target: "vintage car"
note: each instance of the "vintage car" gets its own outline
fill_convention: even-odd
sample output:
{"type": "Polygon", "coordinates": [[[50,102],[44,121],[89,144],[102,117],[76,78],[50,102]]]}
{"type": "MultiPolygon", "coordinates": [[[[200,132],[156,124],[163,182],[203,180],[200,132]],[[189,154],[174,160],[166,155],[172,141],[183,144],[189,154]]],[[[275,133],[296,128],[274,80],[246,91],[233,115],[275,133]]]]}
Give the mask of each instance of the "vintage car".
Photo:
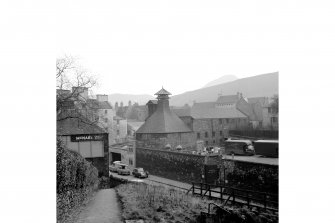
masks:
{"type": "Polygon", "coordinates": [[[132,170],[132,174],[134,177],[143,178],[147,178],[149,175],[149,173],[142,168],[134,168],[133,172],[132,170]]]}
{"type": "Polygon", "coordinates": [[[235,140],[229,139],[224,142],[224,148],[225,154],[234,155],[248,155],[250,156],[255,154],[255,151],[251,140],[235,140]]]}
{"type": "Polygon", "coordinates": [[[124,164],[120,163],[122,164],[118,164],[119,166],[119,168],[117,170],[118,175],[130,175],[130,171],[128,167],[128,165],[124,164]]]}
{"type": "Polygon", "coordinates": [[[113,172],[117,172],[118,168],[119,170],[120,164],[122,164],[121,161],[114,161],[112,165],[109,166],[109,171],[113,172]]]}

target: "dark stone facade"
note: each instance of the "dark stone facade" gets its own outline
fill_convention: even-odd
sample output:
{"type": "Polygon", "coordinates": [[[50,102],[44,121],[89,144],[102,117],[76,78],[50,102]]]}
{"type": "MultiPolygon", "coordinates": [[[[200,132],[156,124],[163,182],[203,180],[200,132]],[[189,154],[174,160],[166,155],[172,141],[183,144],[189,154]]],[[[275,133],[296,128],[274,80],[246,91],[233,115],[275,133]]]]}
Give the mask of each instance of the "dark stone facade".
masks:
{"type": "Polygon", "coordinates": [[[104,155],[104,157],[88,158],[84,158],[89,161],[97,168],[99,172],[99,176],[102,176],[109,177],[109,146],[108,137],[108,133],[104,133],[103,136],[104,155]]]}
{"type": "Polygon", "coordinates": [[[170,179],[188,183],[195,182],[200,182],[201,180],[202,171],[205,158],[204,156],[188,154],[166,151],[152,150],[148,149],[136,148],[136,167],[141,167],[150,172],[149,174],[155,175],[170,179]]]}

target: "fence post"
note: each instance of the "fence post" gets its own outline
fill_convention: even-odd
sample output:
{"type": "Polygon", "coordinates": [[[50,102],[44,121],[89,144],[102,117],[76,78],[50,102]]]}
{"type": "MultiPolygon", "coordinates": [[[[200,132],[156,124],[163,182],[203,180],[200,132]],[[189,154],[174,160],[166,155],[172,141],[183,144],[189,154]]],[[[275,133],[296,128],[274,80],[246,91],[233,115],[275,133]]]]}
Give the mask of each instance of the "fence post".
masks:
{"type": "Polygon", "coordinates": [[[223,200],[222,187],[221,185],[220,187],[220,200],[222,201],[223,200]]]}
{"type": "Polygon", "coordinates": [[[211,199],[211,186],[209,185],[208,184],[209,196],[211,199]]]}
{"type": "Polygon", "coordinates": [[[235,204],[235,191],[236,190],[232,189],[233,197],[233,204],[235,204]]]}
{"type": "Polygon", "coordinates": [[[200,194],[202,197],[202,183],[200,183],[200,194]]]}

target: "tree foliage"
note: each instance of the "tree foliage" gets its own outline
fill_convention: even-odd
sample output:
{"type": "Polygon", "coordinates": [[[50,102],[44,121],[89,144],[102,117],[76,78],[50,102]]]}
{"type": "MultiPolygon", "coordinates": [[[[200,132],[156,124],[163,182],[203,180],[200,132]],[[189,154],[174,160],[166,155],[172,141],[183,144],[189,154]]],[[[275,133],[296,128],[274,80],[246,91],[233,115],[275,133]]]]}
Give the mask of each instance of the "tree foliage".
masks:
{"type": "Polygon", "coordinates": [[[86,99],[81,96],[87,89],[87,91],[91,90],[94,86],[97,86],[97,79],[90,73],[79,65],[77,64],[76,59],[70,56],[65,56],[56,60],[56,74],[57,104],[57,122],[69,118],[80,118],[82,115],[81,110],[93,110],[87,106],[86,99]]]}
{"type": "Polygon", "coordinates": [[[272,109],[273,113],[278,114],[279,112],[279,97],[276,93],[271,99],[272,99],[272,101],[270,105],[272,109]]]}

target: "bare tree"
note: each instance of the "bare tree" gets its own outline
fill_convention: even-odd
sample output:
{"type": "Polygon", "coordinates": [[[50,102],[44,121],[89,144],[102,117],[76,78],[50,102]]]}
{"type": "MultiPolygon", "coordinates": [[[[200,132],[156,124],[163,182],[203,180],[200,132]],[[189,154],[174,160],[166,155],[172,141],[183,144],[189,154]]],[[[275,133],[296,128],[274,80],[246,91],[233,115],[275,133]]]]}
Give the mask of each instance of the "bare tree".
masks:
{"type": "Polygon", "coordinates": [[[279,99],[278,94],[276,94],[271,98],[272,100],[271,104],[270,102],[271,109],[273,113],[278,114],[279,112],[279,99]]]}
{"type": "MultiPolygon", "coordinates": [[[[97,79],[85,69],[79,66],[76,62],[75,58],[69,56],[65,56],[62,58],[58,58],[56,61],[56,78],[57,100],[57,121],[61,121],[70,118],[78,118],[82,120],[80,121],[88,122],[88,116],[94,114],[94,107],[90,107],[90,103],[87,103],[86,98],[82,95],[93,87],[97,85],[97,79]]],[[[94,118],[92,117],[89,124],[94,123],[94,118]]]]}

